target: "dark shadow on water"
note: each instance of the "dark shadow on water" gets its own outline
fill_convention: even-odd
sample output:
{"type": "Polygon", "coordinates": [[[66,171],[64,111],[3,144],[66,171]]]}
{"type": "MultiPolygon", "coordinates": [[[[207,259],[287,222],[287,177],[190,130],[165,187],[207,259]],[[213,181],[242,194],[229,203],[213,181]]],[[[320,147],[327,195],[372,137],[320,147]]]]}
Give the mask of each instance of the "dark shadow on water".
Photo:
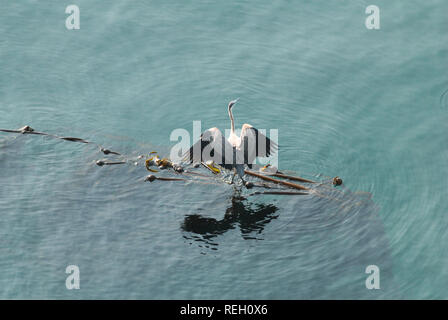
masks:
{"type": "Polygon", "coordinates": [[[241,200],[237,197],[232,197],[231,204],[226,210],[224,216],[221,220],[207,217],[197,214],[187,215],[181,225],[181,229],[188,234],[183,238],[205,243],[212,246],[218,246],[212,240],[218,236],[232,229],[239,228],[243,239],[248,240],[262,240],[262,233],[266,225],[278,217],[278,208],[271,204],[256,204],[241,200]]]}

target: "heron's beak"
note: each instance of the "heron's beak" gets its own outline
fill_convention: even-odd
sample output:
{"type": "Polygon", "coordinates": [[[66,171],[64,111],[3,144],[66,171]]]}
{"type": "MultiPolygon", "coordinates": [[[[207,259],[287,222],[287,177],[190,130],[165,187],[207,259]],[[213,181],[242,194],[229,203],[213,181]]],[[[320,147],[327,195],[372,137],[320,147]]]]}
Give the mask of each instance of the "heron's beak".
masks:
{"type": "Polygon", "coordinates": [[[229,107],[231,108],[238,102],[239,98],[236,99],[229,102],[229,107]]]}

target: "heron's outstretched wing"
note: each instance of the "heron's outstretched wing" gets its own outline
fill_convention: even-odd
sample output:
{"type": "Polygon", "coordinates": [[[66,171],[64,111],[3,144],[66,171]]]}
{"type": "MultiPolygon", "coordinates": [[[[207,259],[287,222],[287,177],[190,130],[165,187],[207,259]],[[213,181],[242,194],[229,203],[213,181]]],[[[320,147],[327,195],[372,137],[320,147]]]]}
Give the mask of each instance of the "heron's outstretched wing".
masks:
{"type": "Polygon", "coordinates": [[[200,138],[183,156],[183,160],[188,163],[199,162],[203,162],[211,160],[220,165],[235,163],[235,161],[243,161],[239,157],[230,143],[225,138],[218,128],[212,128],[203,132],[200,138]]]}
{"type": "Polygon", "coordinates": [[[278,145],[267,137],[257,129],[248,124],[244,124],[241,131],[241,141],[240,145],[238,149],[242,155],[244,159],[244,163],[251,167],[257,157],[268,157],[274,154],[278,149],[278,145]]]}

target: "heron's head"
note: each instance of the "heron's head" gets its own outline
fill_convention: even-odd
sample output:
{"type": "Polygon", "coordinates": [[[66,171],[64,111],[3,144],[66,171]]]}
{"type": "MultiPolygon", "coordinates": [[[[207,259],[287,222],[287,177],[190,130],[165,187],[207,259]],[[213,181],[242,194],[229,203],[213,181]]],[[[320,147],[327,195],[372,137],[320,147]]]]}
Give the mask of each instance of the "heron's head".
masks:
{"type": "Polygon", "coordinates": [[[239,98],[236,99],[229,102],[228,106],[229,112],[231,109],[236,103],[239,99],[239,98]]]}

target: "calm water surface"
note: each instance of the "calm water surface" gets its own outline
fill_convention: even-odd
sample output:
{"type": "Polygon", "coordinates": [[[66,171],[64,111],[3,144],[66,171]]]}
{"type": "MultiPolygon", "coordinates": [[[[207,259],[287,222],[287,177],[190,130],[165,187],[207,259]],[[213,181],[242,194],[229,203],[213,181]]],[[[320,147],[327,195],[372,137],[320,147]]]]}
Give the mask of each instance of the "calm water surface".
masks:
{"type": "Polygon", "coordinates": [[[178,127],[192,131],[192,120],[202,120],[202,127],[228,128],[227,101],[241,97],[234,111],[238,127],[247,122],[259,128],[279,129],[279,168],[321,181],[337,175],[345,179],[343,188],[322,188],[326,196],[261,196],[238,200],[231,186],[176,182],[143,183],[146,171],[142,165],[96,166],[95,161],[104,157],[95,146],[66,142],[48,137],[0,133],[0,298],[46,298],[69,299],[111,298],[164,299],[321,299],[448,298],[447,134],[448,80],[447,2],[440,0],[417,1],[375,1],[381,10],[381,30],[367,30],[364,25],[366,1],[278,1],[269,4],[257,1],[197,2],[138,1],[114,3],[82,0],[75,1],[81,11],[81,30],[70,31],[65,28],[65,4],[49,1],[3,1],[0,16],[0,128],[14,129],[28,124],[37,130],[91,140],[133,158],[154,150],[167,154],[172,144],[169,133],[178,127]],[[381,290],[365,289],[365,266],[373,264],[381,268],[381,290]],[[72,263],[81,268],[81,290],[67,290],[65,268],[72,263]]]}

